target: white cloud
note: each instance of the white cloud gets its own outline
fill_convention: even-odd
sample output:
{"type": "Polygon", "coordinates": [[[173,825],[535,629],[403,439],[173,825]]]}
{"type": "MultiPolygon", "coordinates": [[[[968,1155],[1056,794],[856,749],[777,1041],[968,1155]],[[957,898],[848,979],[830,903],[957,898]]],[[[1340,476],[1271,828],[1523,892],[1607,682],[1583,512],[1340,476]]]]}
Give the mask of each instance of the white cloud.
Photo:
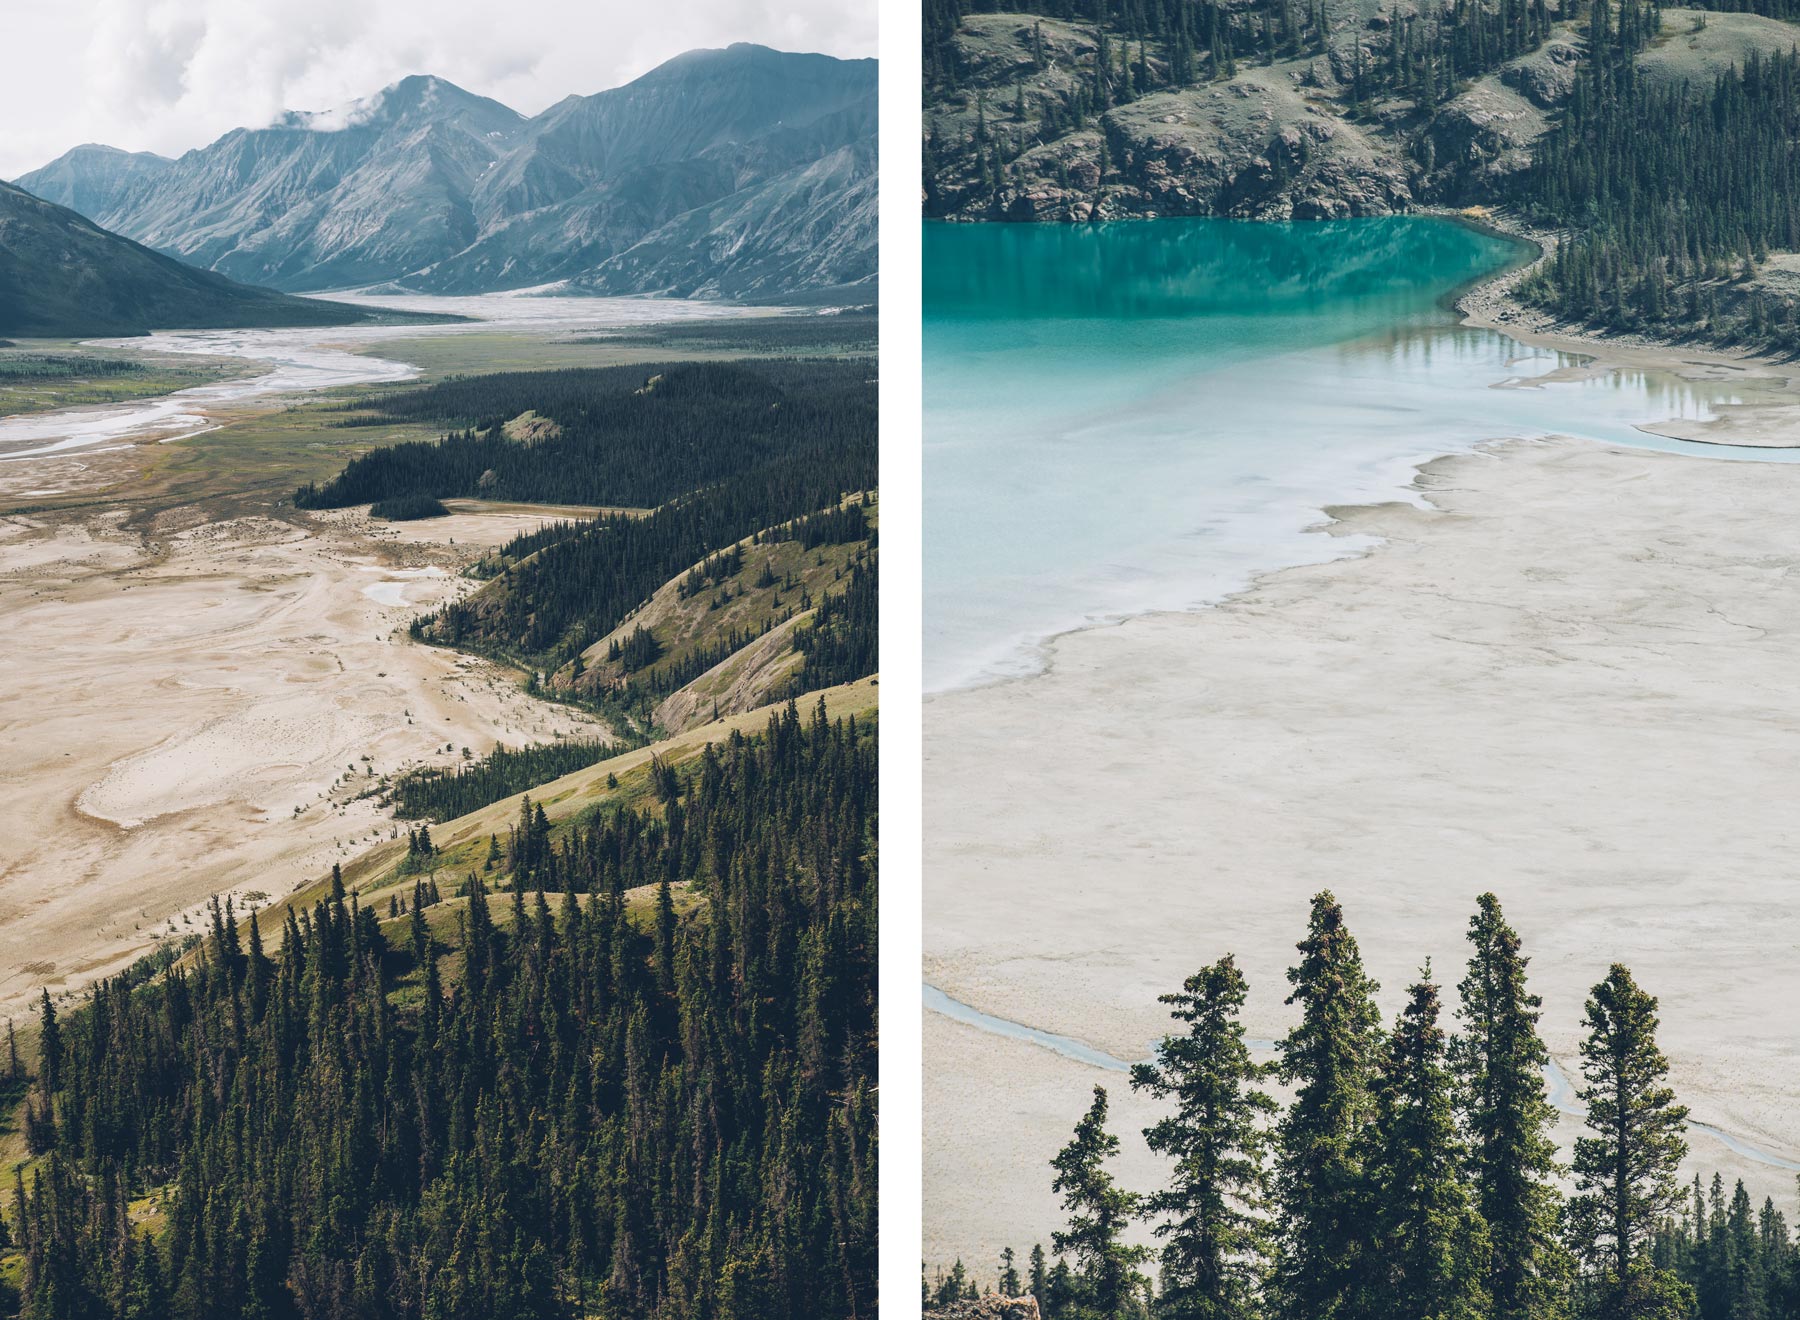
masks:
{"type": "Polygon", "coordinates": [[[0,0],[0,178],[15,178],[85,141],[176,156],[237,127],[271,124],[286,110],[335,113],[412,73],[434,74],[531,115],[571,93],[586,94],[621,84],[685,50],[746,41],[848,57],[875,55],[876,0],[673,0],[652,7],[599,0],[320,0],[0,0]]]}

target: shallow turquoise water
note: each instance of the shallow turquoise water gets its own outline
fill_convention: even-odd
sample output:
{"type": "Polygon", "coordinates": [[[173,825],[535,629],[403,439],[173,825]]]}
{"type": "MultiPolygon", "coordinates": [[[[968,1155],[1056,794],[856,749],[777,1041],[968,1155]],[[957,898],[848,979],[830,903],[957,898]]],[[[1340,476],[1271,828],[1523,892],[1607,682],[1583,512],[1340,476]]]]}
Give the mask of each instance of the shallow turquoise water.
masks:
{"type": "Polygon", "coordinates": [[[1626,371],[1583,382],[1531,383],[1571,359],[1529,348],[1497,332],[1464,329],[1444,307],[1451,292],[1517,257],[1516,245],[1435,218],[1406,217],[1302,224],[1173,219],[1093,226],[927,224],[924,231],[925,631],[927,688],[939,690],[1033,669],[1044,639],[1087,623],[1207,603],[1240,588],[1258,571],[1353,553],[1358,543],[1311,533],[1326,505],[1396,498],[1421,460],[1500,437],[1566,434],[1714,458],[1771,458],[1769,453],[1668,441],[1635,428],[1736,401],[1728,386],[1696,387],[1673,377],[1626,371]]]}

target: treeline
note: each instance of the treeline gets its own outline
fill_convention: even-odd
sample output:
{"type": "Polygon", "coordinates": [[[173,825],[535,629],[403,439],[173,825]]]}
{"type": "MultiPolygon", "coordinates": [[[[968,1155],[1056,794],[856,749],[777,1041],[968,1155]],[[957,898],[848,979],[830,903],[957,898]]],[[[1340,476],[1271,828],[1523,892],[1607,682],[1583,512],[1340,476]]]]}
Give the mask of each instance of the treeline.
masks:
{"type": "MultiPolygon", "coordinates": [[[[1241,62],[1313,61],[1342,86],[1345,109],[1356,117],[1379,113],[1384,124],[1420,127],[1472,80],[1540,47],[1574,6],[1549,0],[1451,0],[1410,10],[1394,7],[1378,27],[1355,19],[1334,29],[1324,0],[1253,0],[1249,3],[1063,3],[1059,0],[967,7],[962,0],[927,0],[924,31],[927,108],[923,146],[925,214],[952,213],[979,199],[1002,216],[1024,183],[1020,159],[1038,147],[1099,124],[1102,116],[1147,94],[1237,77],[1241,62]],[[956,34],[967,13],[984,9],[1034,14],[1030,68],[1020,70],[1012,87],[965,86],[956,34]],[[973,120],[950,125],[928,108],[933,100],[973,109],[973,120]],[[1070,51],[1065,31],[1046,33],[1044,19],[1070,19],[1087,50],[1070,51]],[[1054,65],[1063,77],[1039,78],[1054,65]]],[[[1311,148],[1306,138],[1270,158],[1277,178],[1304,167],[1311,148]]],[[[1438,169],[1433,135],[1415,131],[1411,147],[1424,171],[1438,169]]],[[[1069,160],[1054,157],[1029,168],[1052,173],[1064,191],[1074,186],[1069,160]]],[[[1103,185],[1116,166],[1114,142],[1103,132],[1096,165],[1103,185]]]]}
{"type": "MultiPolygon", "coordinates": [[[[1365,57],[1362,33],[1354,33],[1350,45],[1348,90],[1352,112],[1361,113],[1379,96],[1398,96],[1412,101],[1417,112],[1429,117],[1467,82],[1539,47],[1550,35],[1555,17],[1548,0],[1500,0],[1492,5],[1478,0],[1456,0],[1447,8],[1431,7],[1418,14],[1396,14],[1385,39],[1385,50],[1375,45],[1365,57]]],[[[1637,0],[1624,0],[1630,8],[1637,0]]]]}
{"type": "Polygon", "coordinates": [[[868,361],[698,363],[501,373],[457,378],[357,405],[368,412],[353,423],[377,425],[399,420],[460,426],[435,442],[410,442],[378,448],[352,461],[327,484],[301,486],[293,498],[300,508],[334,508],[404,496],[471,497],[546,503],[636,507],[659,506],[698,489],[776,465],[824,461],[834,454],[874,449],[876,390],[868,361]],[[503,424],[530,411],[551,422],[527,442],[507,438],[503,424]]]}
{"type": "Polygon", "coordinates": [[[629,745],[617,740],[567,739],[517,748],[498,746],[478,760],[447,770],[426,767],[395,778],[388,797],[394,814],[402,819],[452,820],[498,800],[532,789],[623,751],[629,745]]]}
{"type": "MultiPolygon", "coordinates": [[[[527,561],[513,563],[481,590],[412,623],[414,638],[529,660],[554,671],[609,633],[665,583],[703,559],[800,515],[838,505],[845,495],[871,488],[878,476],[872,415],[871,428],[861,442],[830,453],[813,453],[780,460],[722,482],[648,516],[604,515],[538,547],[527,561]]],[[[837,519],[813,525],[814,545],[839,534],[860,538],[857,519],[837,519]]],[[[509,561],[510,545],[500,558],[509,561]]]]}
{"type": "MultiPolygon", "coordinates": [[[[135,360],[61,355],[21,354],[0,358],[0,380],[10,381],[91,378],[107,378],[138,374],[147,370],[143,363],[135,360]]],[[[10,346],[0,341],[0,347],[10,346]]]]}
{"type": "MultiPolygon", "coordinates": [[[[1038,1246],[1022,1282],[1010,1250],[1002,1260],[1001,1291],[1030,1287],[1050,1320],[1132,1317],[1272,1317],[1276,1320],[1557,1320],[1563,1316],[1613,1320],[1785,1320],[1800,1313],[1800,1251],[1772,1200],[1754,1211],[1741,1182],[1728,1201],[1716,1178],[1709,1197],[1679,1185],[1687,1112],[1668,1085],[1669,1064],[1656,1044],[1657,1002],[1616,963],[1586,1001],[1579,1096],[1587,1121],[1567,1171],[1558,1164],[1544,1070],[1550,1058],[1538,1032],[1541,1002],[1526,986],[1527,960],[1494,895],[1482,895],[1468,931],[1471,950],[1453,1026],[1447,1022],[1428,963],[1391,1027],[1384,1030],[1360,952],[1334,896],[1318,894],[1289,981],[1300,1019],[1269,1064],[1253,1060],[1240,1020],[1247,984],[1229,954],[1162,998],[1178,1028],[1131,1075],[1131,1086],[1168,1103],[1168,1114],[1142,1134],[1149,1149],[1171,1162],[1170,1182],[1146,1193],[1119,1186],[1105,1165],[1121,1146],[1108,1127],[1108,1095],[1102,1087],[1053,1167],[1070,1226],[1052,1237],[1053,1264],[1038,1246]],[[1152,1251],[1124,1240],[1135,1222],[1152,1224],[1161,1286],[1153,1288],[1142,1270],[1152,1251]],[[1263,1087],[1273,1078],[1293,1089],[1285,1110],[1263,1087]]],[[[973,1289],[960,1266],[926,1297],[944,1302],[973,1289]]]]}
{"type": "Polygon", "coordinates": [[[865,552],[851,563],[848,583],[839,591],[826,594],[816,609],[811,626],[799,630],[795,642],[804,659],[795,684],[804,693],[866,677],[879,669],[879,606],[877,553],[865,552]]]}
{"type": "Polygon", "coordinates": [[[1526,214],[1565,231],[1553,257],[1521,287],[1524,298],[1572,320],[1619,330],[1641,330],[1800,352],[1794,300],[1751,286],[1755,265],[1773,249],[1800,248],[1800,55],[1751,53],[1740,67],[1722,72],[1708,89],[1649,86],[1617,40],[1597,43],[1559,125],[1539,144],[1521,190],[1526,214]]]}
{"type": "Polygon", "coordinates": [[[372,517],[395,521],[418,520],[446,516],[449,510],[435,497],[414,494],[395,497],[378,501],[372,504],[370,511],[372,517]]]}
{"type": "Polygon", "coordinates": [[[309,912],[289,912],[278,952],[216,905],[204,956],[139,989],[108,982],[80,1010],[58,1016],[46,995],[31,1106],[43,1160],[13,1187],[8,1229],[22,1244],[18,1314],[27,1320],[307,1318],[486,1320],[505,1316],[812,1320],[875,1313],[875,742],[872,729],[786,711],[761,735],[710,749],[686,784],[666,778],[658,813],[613,812],[607,825],[573,830],[568,848],[592,860],[590,898],[522,891],[494,904],[475,880],[466,898],[433,905],[424,891],[386,928],[338,884],[309,912]],[[633,867],[613,866],[595,839],[630,830],[633,867]],[[671,890],[684,884],[703,904],[680,918],[671,890]],[[647,881],[657,895],[643,914],[626,891],[647,881]],[[146,1193],[161,1228],[141,1229],[146,1193]]]}
{"type": "Polygon", "coordinates": [[[580,535],[591,526],[590,520],[558,520],[542,524],[533,531],[519,534],[494,551],[488,553],[466,570],[466,575],[472,578],[486,580],[500,575],[508,566],[550,544],[580,535]]]}

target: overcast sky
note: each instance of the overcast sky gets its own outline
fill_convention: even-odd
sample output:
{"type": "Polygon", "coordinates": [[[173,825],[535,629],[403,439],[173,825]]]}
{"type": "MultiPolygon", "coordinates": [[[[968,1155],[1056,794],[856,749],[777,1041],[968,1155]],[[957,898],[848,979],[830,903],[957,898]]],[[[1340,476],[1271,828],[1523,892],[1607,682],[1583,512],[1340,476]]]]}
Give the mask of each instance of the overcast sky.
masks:
{"type": "Polygon", "coordinates": [[[0,0],[0,178],[12,179],[87,141],[175,156],[237,127],[268,124],[284,109],[323,111],[371,93],[411,73],[434,74],[530,115],[572,93],[587,94],[619,85],[686,50],[748,40],[784,49],[852,57],[875,56],[876,0],[540,0],[0,0]]]}

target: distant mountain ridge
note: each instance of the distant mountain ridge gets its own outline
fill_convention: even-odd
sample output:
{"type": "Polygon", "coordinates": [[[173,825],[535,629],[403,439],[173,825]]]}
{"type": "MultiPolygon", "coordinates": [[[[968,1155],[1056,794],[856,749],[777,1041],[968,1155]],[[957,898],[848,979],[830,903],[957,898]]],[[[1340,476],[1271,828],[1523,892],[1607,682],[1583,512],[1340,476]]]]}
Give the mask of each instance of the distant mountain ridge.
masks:
{"type": "Polygon", "coordinates": [[[876,63],[740,45],[680,55],[623,87],[563,100],[532,119],[433,76],[412,76],[360,102],[323,114],[290,113],[267,128],[236,130],[171,162],[85,146],[18,180],[19,187],[73,207],[106,228],[233,279],[296,292],[380,284],[431,293],[465,294],[567,281],[579,292],[740,297],[767,296],[872,282],[876,274],[876,63]]]}
{"type": "Polygon", "coordinates": [[[157,329],[237,328],[255,326],[345,324],[369,319],[365,310],[343,304],[291,296],[266,289],[250,288],[212,272],[200,270],[105,230],[73,211],[0,182],[0,335],[37,336],[130,335],[157,329]]]}
{"type": "Polygon", "coordinates": [[[70,209],[95,221],[119,208],[134,189],[148,179],[159,177],[175,163],[168,158],[149,152],[132,153],[101,144],[86,144],[74,148],[43,168],[16,182],[19,187],[39,198],[70,209]]]}

